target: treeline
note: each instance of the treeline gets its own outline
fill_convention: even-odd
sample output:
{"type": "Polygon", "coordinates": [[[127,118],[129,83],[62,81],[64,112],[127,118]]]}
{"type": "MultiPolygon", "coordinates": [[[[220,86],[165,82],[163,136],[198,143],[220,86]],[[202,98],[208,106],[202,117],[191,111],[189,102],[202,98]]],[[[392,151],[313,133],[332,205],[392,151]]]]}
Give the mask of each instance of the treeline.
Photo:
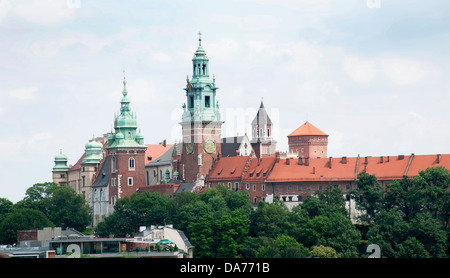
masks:
{"type": "Polygon", "coordinates": [[[34,228],[41,229],[45,227],[61,227],[64,229],[68,227],[73,228],[80,231],[84,231],[91,221],[91,216],[89,207],[83,197],[75,192],[72,188],[64,186],[62,188],[55,183],[46,182],[48,183],[38,183],[27,189],[24,199],[14,204],[10,201],[4,198],[0,198],[0,244],[5,245],[11,245],[17,243],[17,230],[25,230],[34,228]]]}
{"type": "MultiPolygon", "coordinates": [[[[208,189],[203,193],[182,192],[172,198],[151,192],[139,193],[119,199],[115,206],[115,212],[98,225],[94,232],[100,236],[124,236],[136,234],[140,226],[171,224],[184,232],[194,247],[194,258],[352,258],[369,257],[365,250],[370,243],[380,246],[381,256],[390,258],[449,257],[450,183],[450,172],[441,166],[421,171],[418,176],[395,181],[383,188],[375,176],[364,173],[359,174],[355,189],[346,196],[340,189],[331,186],[305,199],[303,203],[289,211],[282,201],[276,200],[272,203],[260,202],[256,208],[252,208],[247,192],[237,192],[222,186],[208,189]],[[357,224],[351,223],[344,202],[351,198],[362,213],[357,224]]],[[[72,189],[51,184],[38,184],[29,189],[24,200],[13,205],[5,199],[0,199],[0,243],[12,242],[12,230],[19,228],[12,223],[27,222],[18,229],[41,228],[50,224],[65,227],[73,227],[81,231],[88,225],[90,218],[88,206],[72,189]],[[27,218],[31,210],[36,215],[27,218]]]]}
{"type": "Polygon", "coordinates": [[[135,233],[140,225],[171,224],[176,228],[184,231],[194,247],[194,257],[218,258],[300,258],[313,257],[356,258],[370,256],[365,250],[370,243],[380,246],[381,256],[390,258],[403,257],[413,258],[422,257],[431,257],[436,258],[449,256],[449,234],[450,204],[449,192],[450,178],[449,171],[442,167],[428,168],[415,177],[398,180],[383,188],[374,175],[363,173],[359,174],[355,189],[346,196],[339,188],[330,186],[325,190],[315,192],[314,196],[306,198],[304,202],[290,211],[281,201],[276,200],[272,203],[260,202],[256,209],[252,209],[247,192],[237,192],[222,186],[211,188],[200,194],[188,192],[183,192],[172,198],[154,193],[135,194],[118,200],[114,214],[106,218],[97,228],[97,233],[103,236],[122,236],[135,233]],[[357,225],[351,222],[345,207],[346,198],[355,200],[357,208],[362,212],[357,225]]]}

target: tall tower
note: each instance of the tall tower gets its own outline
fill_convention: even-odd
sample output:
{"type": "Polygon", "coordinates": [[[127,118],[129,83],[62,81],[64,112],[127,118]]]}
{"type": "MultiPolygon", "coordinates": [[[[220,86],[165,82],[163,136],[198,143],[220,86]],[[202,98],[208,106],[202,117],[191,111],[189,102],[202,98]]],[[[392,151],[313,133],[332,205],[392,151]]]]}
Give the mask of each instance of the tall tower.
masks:
{"type": "Polygon", "coordinates": [[[209,76],[209,60],[201,44],[202,40],[199,36],[199,44],[192,60],[193,64],[193,74],[191,80],[187,79],[187,83],[184,89],[186,92],[186,102],[183,106],[184,110],[181,123],[182,128],[183,144],[181,160],[180,178],[188,182],[196,182],[201,183],[204,178],[212,167],[213,161],[221,151],[221,129],[223,122],[221,119],[218,102],[216,100],[216,92],[215,77],[211,80],[209,76]]]}
{"type": "Polygon", "coordinates": [[[144,143],[143,135],[137,131],[137,125],[136,114],[133,114],[130,109],[130,102],[127,96],[126,81],[124,77],[123,96],[119,115],[115,116],[114,123],[115,134],[111,133],[108,137],[107,158],[109,164],[109,201],[112,205],[117,198],[132,195],[137,189],[145,184],[145,151],[147,147],[144,143]]]}
{"type": "Polygon", "coordinates": [[[55,165],[52,172],[53,174],[53,182],[56,183],[61,186],[66,185],[68,185],[68,175],[69,167],[67,164],[68,160],[66,155],[62,154],[62,150],[60,150],[60,154],[56,155],[54,159],[55,165]]]}
{"type": "Polygon", "coordinates": [[[288,135],[288,139],[289,151],[292,153],[297,153],[299,157],[322,158],[327,158],[327,153],[328,135],[307,121],[302,125],[290,134],[288,135]]]}
{"type": "Polygon", "coordinates": [[[265,108],[262,100],[257,114],[251,124],[252,126],[252,139],[251,143],[254,145],[256,144],[255,148],[255,152],[259,153],[259,157],[275,154],[276,142],[272,138],[272,122],[265,108]]]}

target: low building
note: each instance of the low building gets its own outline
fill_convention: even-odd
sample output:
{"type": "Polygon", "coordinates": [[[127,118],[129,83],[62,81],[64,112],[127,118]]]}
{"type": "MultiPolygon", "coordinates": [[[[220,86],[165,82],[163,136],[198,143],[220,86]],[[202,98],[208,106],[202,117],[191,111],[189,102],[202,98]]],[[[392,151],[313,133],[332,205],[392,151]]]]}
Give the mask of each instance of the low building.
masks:
{"type": "Polygon", "coordinates": [[[193,254],[193,247],[183,232],[173,228],[172,224],[165,226],[159,226],[143,227],[138,234],[132,237],[113,238],[115,237],[102,238],[92,235],[85,235],[73,229],[69,229],[63,230],[59,227],[18,231],[18,243],[20,247],[12,248],[2,248],[0,252],[5,253],[10,256],[33,257],[39,258],[56,257],[78,257],[82,255],[87,255],[95,257],[121,257],[125,254],[131,254],[133,256],[155,258],[163,257],[168,258],[192,258],[193,254]]]}

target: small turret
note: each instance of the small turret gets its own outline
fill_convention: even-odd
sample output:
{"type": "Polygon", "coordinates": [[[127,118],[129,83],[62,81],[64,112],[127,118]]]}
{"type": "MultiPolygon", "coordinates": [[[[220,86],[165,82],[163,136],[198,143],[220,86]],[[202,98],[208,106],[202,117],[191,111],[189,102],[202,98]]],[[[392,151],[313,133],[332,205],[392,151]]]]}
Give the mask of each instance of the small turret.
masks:
{"type": "Polygon", "coordinates": [[[62,154],[62,150],[60,150],[60,154],[56,155],[54,160],[55,164],[54,168],[53,166],[53,171],[68,171],[69,167],[67,164],[68,160],[66,155],[62,154]]]}
{"type": "Polygon", "coordinates": [[[95,136],[90,142],[85,145],[85,151],[86,155],[83,159],[81,163],[82,164],[91,163],[96,164],[100,163],[103,157],[102,155],[103,145],[100,143],[95,141],[95,136]]]}

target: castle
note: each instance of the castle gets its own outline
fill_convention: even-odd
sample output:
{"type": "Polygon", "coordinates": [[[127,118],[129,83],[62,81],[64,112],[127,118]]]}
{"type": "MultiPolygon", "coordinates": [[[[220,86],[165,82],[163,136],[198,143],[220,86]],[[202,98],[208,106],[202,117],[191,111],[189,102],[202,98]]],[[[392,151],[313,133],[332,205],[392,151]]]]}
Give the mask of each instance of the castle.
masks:
{"type": "MultiPolygon", "coordinates": [[[[114,116],[114,131],[93,139],[85,145],[85,152],[73,166],[67,166],[68,159],[62,152],[55,156],[55,165],[53,169],[53,181],[62,186],[69,186],[86,198],[93,212],[93,225],[95,226],[113,212],[116,201],[120,198],[131,195],[136,192],[153,191],[172,196],[183,191],[201,192],[208,188],[222,184],[234,190],[248,191],[252,203],[256,205],[259,201],[271,202],[275,198],[283,201],[291,208],[318,190],[323,190],[328,186],[339,187],[345,193],[354,188],[358,173],[365,172],[376,175],[383,186],[406,175],[410,177],[429,167],[440,166],[450,169],[450,154],[381,156],[377,157],[328,157],[327,151],[328,135],[309,122],[303,123],[288,136],[289,152],[281,153],[276,150],[276,142],[272,137],[273,124],[262,101],[255,117],[251,124],[251,141],[248,135],[222,138],[221,133],[223,123],[216,95],[218,88],[215,83],[215,77],[210,78],[209,69],[209,61],[199,39],[199,44],[192,60],[192,77],[186,80],[185,93],[186,99],[180,124],[182,128],[182,142],[168,144],[165,140],[159,144],[144,144],[144,137],[138,129],[136,114],[131,111],[125,77],[119,113],[114,116]]],[[[352,206],[348,201],[348,209],[352,206]]]]}

